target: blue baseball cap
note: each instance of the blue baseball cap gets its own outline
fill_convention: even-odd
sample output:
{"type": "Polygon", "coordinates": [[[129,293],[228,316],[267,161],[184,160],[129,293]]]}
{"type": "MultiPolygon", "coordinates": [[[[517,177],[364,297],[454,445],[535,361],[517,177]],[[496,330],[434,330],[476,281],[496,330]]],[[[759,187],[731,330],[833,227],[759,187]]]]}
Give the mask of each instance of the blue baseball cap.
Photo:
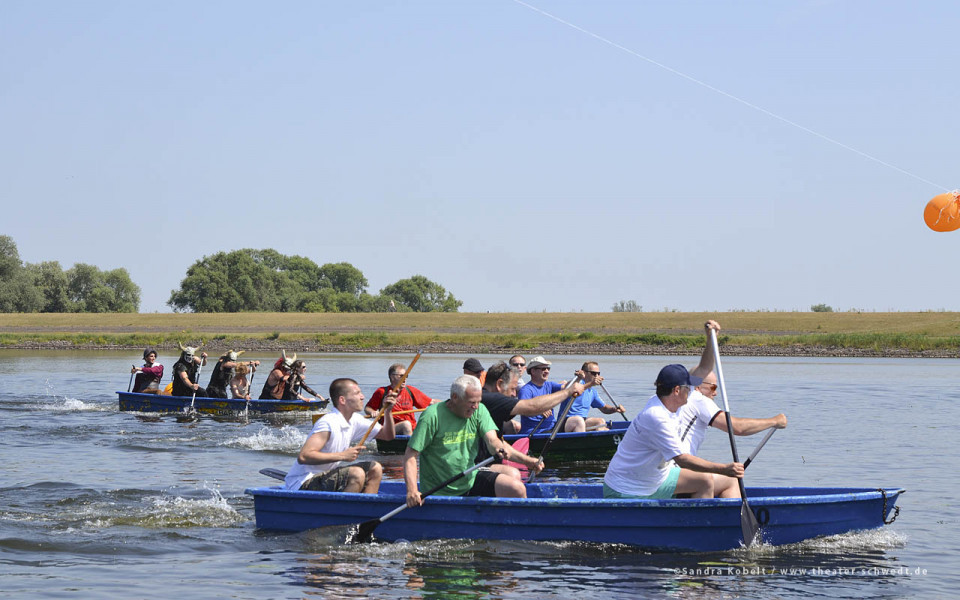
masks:
{"type": "Polygon", "coordinates": [[[704,380],[700,377],[692,376],[684,366],[679,364],[670,364],[661,369],[656,380],[656,385],[661,386],[666,386],[671,388],[681,385],[687,385],[698,386],[704,380]]]}

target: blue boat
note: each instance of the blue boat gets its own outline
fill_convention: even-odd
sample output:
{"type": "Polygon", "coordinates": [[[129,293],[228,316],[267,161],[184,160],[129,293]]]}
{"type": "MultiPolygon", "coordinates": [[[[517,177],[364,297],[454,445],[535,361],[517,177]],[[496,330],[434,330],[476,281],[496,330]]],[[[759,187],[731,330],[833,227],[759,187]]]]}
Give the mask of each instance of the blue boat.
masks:
{"type": "MultiPolygon", "coordinates": [[[[573,433],[558,433],[549,447],[548,457],[551,462],[602,461],[611,459],[630,422],[625,421],[608,422],[610,429],[603,431],[592,431],[573,433]]],[[[403,454],[410,436],[398,435],[391,441],[376,440],[378,452],[382,454],[403,454]]],[[[539,456],[546,442],[550,439],[551,431],[536,433],[530,437],[528,455],[539,456]]],[[[528,436],[525,434],[508,434],[502,437],[509,445],[528,436]]]]}
{"type": "MultiPolygon", "coordinates": [[[[223,415],[242,413],[247,410],[252,413],[277,413],[321,410],[320,401],[293,401],[253,399],[249,401],[240,399],[203,398],[198,397],[192,402],[195,410],[200,413],[223,415]]],[[[192,398],[152,394],[135,393],[118,391],[120,411],[127,411],[170,413],[182,413],[190,410],[192,398]]]]}
{"type": "MultiPolygon", "coordinates": [[[[386,541],[449,538],[546,541],[575,541],[623,544],[657,550],[720,551],[742,547],[741,506],[740,499],[602,499],[602,484],[560,483],[527,484],[528,499],[429,496],[423,506],[402,511],[376,528],[376,538],[386,541]]],[[[790,544],[817,537],[882,527],[895,519],[900,507],[894,506],[903,489],[835,488],[769,488],[747,488],[748,501],[760,524],[763,542],[772,545],[790,544]]],[[[384,481],[378,494],[290,491],[277,487],[259,487],[245,490],[254,498],[256,526],[261,529],[298,532],[325,526],[355,524],[378,518],[405,503],[405,487],[403,481],[384,481]]]]}

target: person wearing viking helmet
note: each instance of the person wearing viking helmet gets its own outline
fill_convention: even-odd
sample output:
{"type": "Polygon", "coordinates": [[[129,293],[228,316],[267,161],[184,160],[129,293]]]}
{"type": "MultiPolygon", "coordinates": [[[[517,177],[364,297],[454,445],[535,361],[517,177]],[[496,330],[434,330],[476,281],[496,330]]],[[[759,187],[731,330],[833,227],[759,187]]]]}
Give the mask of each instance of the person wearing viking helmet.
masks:
{"type": "Polygon", "coordinates": [[[183,346],[178,340],[178,345],[181,350],[180,357],[173,367],[173,385],[172,396],[191,397],[195,394],[199,397],[206,397],[206,391],[199,386],[197,379],[199,367],[206,364],[207,352],[202,352],[198,357],[197,353],[198,347],[183,346]]]}
{"type": "Polygon", "coordinates": [[[291,358],[286,355],[285,350],[281,350],[281,358],[277,360],[273,368],[269,374],[265,382],[261,393],[258,399],[265,400],[282,400],[286,390],[287,383],[290,377],[293,364],[297,359],[296,352],[291,358]]]}
{"type": "Polygon", "coordinates": [[[238,351],[230,350],[218,359],[213,368],[210,380],[206,389],[207,397],[227,399],[227,387],[234,375],[234,372],[237,366],[242,364],[255,371],[256,366],[260,365],[259,361],[250,361],[240,362],[236,359],[245,351],[238,351]]]}

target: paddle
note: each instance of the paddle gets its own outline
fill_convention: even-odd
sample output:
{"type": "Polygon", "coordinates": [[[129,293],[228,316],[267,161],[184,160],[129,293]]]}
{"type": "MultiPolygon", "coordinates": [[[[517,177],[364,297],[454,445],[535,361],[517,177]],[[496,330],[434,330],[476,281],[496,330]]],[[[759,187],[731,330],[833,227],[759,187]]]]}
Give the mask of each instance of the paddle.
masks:
{"type": "MultiPolygon", "coordinates": [[[[199,384],[200,376],[203,364],[203,359],[201,359],[201,363],[198,366],[196,377],[196,383],[199,384]]],[[[197,390],[195,389],[191,400],[190,411],[194,411],[194,404],[197,390]]]]}
{"type": "MultiPolygon", "coordinates": [[[[422,350],[418,350],[417,354],[410,363],[401,379],[391,388],[395,393],[399,393],[403,386],[412,369],[419,359],[422,353],[422,350]]],[[[383,401],[378,412],[370,426],[362,438],[359,443],[360,446],[364,445],[368,437],[379,420],[382,418],[387,406],[383,401]]]]}
{"type": "Polygon", "coordinates": [[[245,396],[249,396],[246,400],[244,414],[244,419],[248,418],[249,408],[251,402],[252,396],[252,384],[255,374],[255,369],[251,369],[251,373],[250,378],[248,382],[245,396]]]}
{"type": "Polygon", "coordinates": [[[425,411],[429,407],[423,407],[425,408],[420,408],[401,411],[391,413],[393,416],[397,416],[406,414],[410,414],[417,413],[425,411]]]}
{"type": "Polygon", "coordinates": [[[526,437],[516,440],[512,445],[514,449],[524,454],[528,452],[529,448],[529,444],[532,437],[540,428],[545,421],[545,419],[541,419],[526,437]]]}
{"type": "Polygon", "coordinates": [[[133,369],[131,372],[130,379],[128,385],[128,393],[131,392],[134,379],[136,371],[136,366],[132,365],[133,369]]]}
{"type": "Polygon", "coordinates": [[[286,472],[273,468],[264,468],[260,470],[259,469],[259,473],[275,479],[281,480],[285,480],[286,472]]]}
{"type": "MultiPolygon", "coordinates": [[[[538,458],[538,462],[542,462],[545,453],[557,434],[560,427],[562,425],[578,394],[575,393],[569,400],[569,401],[557,419],[549,439],[545,442],[538,458]]],[[[536,477],[537,473],[534,469],[530,474],[528,479],[528,483],[532,483],[536,477]]],[[[578,380],[578,375],[576,375],[568,387],[578,380]]],[[[592,386],[592,384],[588,384],[584,388],[592,386]]]]}
{"type": "MultiPolygon", "coordinates": [[[[417,413],[425,411],[428,407],[413,409],[409,410],[394,412],[391,414],[394,416],[417,413]]],[[[313,423],[315,423],[327,413],[320,413],[312,416],[313,423]]],[[[364,418],[374,418],[374,416],[369,417],[364,418]]]]}
{"type": "MultiPolygon", "coordinates": [[[[516,441],[511,445],[514,449],[524,454],[527,454],[529,450],[529,444],[532,437],[538,431],[545,421],[545,418],[541,418],[527,436],[516,441]]],[[[576,377],[569,382],[564,389],[568,388],[575,384],[578,379],[576,377]]]]}
{"type": "Polygon", "coordinates": [[[772,427],[769,431],[750,455],[744,463],[744,469],[746,469],[756,456],[763,447],[776,431],[776,429],[772,427]]]}
{"type": "MultiPolygon", "coordinates": [[[[725,416],[728,426],[727,428],[734,462],[739,462],[738,453],[734,437],[733,429],[728,400],[725,389],[725,381],[723,376],[716,334],[713,329],[709,329],[709,339],[715,358],[715,368],[724,409],[725,416]]],[[[741,524],[743,535],[743,542],[746,547],[752,546],[759,534],[760,527],[755,515],[749,506],[742,477],[737,479],[742,500],[741,511],[741,524]]]]}
{"type": "MultiPolygon", "coordinates": [[[[357,534],[353,537],[352,542],[364,542],[369,540],[374,530],[383,522],[409,507],[406,503],[378,518],[360,524],[357,534]]],[[[421,498],[425,498],[439,491],[454,482],[470,473],[487,465],[494,461],[495,455],[490,457],[455,475],[425,493],[421,494],[421,498]]]]}
{"type": "MultiPolygon", "coordinates": [[[[612,396],[605,388],[601,382],[600,387],[606,394],[614,404],[619,411],[622,407],[612,396]]],[[[626,417],[624,412],[618,412],[623,418],[624,420],[629,422],[629,418],[626,417]]]]}

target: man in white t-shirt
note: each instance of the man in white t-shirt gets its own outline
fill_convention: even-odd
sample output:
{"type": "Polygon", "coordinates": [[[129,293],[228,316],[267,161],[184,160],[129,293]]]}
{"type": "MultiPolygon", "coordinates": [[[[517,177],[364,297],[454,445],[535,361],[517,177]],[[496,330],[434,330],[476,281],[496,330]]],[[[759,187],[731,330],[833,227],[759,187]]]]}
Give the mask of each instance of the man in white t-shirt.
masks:
{"type": "MultiPolygon", "coordinates": [[[[682,449],[678,427],[677,410],[685,404],[692,388],[702,383],[702,376],[713,370],[715,358],[709,345],[705,350],[697,367],[690,373],[683,365],[675,364],[668,365],[661,370],[656,380],[656,395],[651,398],[642,412],[633,419],[610,462],[604,478],[604,497],[623,498],[671,498],[678,494],[689,494],[694,498],[739,497],[737,478],[742,477],[744,471],[741,463],[720,464],[705,460],[682,449]]],[[[719,324],[711,320],[704,325],[707,330],[719,331],[719,324]]]]}
{"type": "MultiPolygon", "coordinates": [[[[708,427],[712,426],[727,433],[727,422],[725,414],[715,401],[718,391],[716,374],[711,371],[703,379],[702,383],[691,392],[687,402],[677,410],[681,447],[687,453],[697,455],[699,448],[705,437],[708,427]]],[[[784,429],[787,425],[787,417],[782,413],[770,418],[761,419],[732,417],[734,435],[746,436],[755,434],[770,428],[784,429]]]]}
{"type": "MultiPolygon", "coordinates": [[[[365,399],[355,379],[339,378],[330,383],[329,394],[332,410],[318,420],[300,451],[297,461],[285,477],[285,488],[292,490],[330,491],[361,493],[378,493],[382,475],[382,466],[376,460],[342,465],[357,460],[363,447],[359,443],[370,427],[370,422],[362,417],[365,399]]],[[[392,408],[396,400],[396,395],[391,389],[383,399],[385,406],[385,425],[375,424],[371,432],[374,438],[386,441],[394,439],[395,431],[392,408]]]]}

